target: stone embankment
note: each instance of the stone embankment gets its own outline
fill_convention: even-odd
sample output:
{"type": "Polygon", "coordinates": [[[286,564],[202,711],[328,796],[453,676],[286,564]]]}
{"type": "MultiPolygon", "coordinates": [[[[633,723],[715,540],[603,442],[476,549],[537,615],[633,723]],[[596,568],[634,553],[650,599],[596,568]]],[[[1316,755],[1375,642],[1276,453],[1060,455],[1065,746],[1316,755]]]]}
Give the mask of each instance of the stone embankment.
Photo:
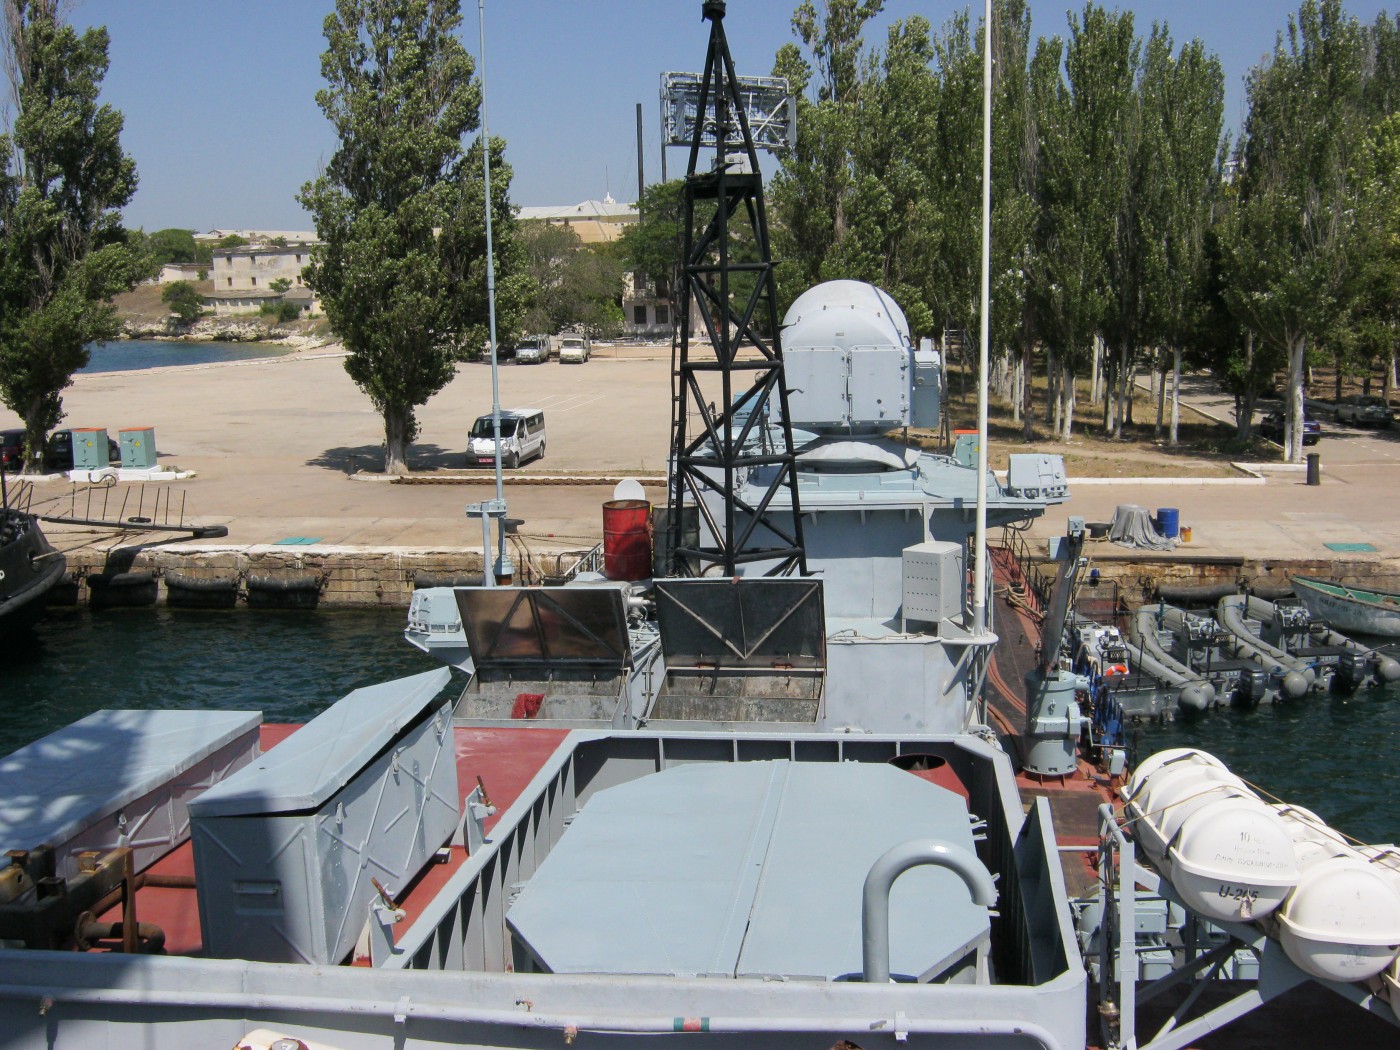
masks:
{"type": "MultiPolygon", "coordinates": [[[[481,551],[457,548],[374,548],[322,546],[305,548],[265,545],[245,547],[158,548],[141,546],[85,547],[68,553],[68,585],[54,599],[56,603],[106,605],[194,604],[232,606],[241,602],[264,607],[332,608],[407,607],[416,588],[480,583],[482,559],[481,551]],[[191,603],[180,599],[193,591],[221,601],[191,603]]],[[[545,552],[517,545],[511,552],[519,582],[544,582],[563,578],[589,553],[583,550],[545,552]]]]}
{"type": "Polygon", "coordinates": [[[172,319],[146,320],[129,318],[122,321],[123,337],[134,339],[190,341],[267,342],[283,343],[299,347],[326,343],[329,337],[303,335],[293,328],[266,324],[251,318],[203,318],[189,325],[182,325],[172,319]]]}
{"type": "MultiPolygon", "coordinates": [[[[1363,587],[1391,590],[1400,589],[1400,557],[1375,555],[1303,559],[1216,553],[1191,554],[1186,547],[1163,554],[1125,549],[1102,541],[1086,545],[1087,568],[1096,571],[1097,584],[1091,583],[1089,571],[1082,572],[1078,595],[1086,596],[1092,587],[1116,588],[1119,601],[1130,608],[1155,600],[1159,590],[1172,591],[1208,590],[1227,585],[1246,587],[1265,598],[1292,592],[1289,581],[1294,575],[1341,580],[1363,587]]],[[[1058,564],[1038,554],[1031,561],[1046,580],[1053,579],[1058,564]]]]}

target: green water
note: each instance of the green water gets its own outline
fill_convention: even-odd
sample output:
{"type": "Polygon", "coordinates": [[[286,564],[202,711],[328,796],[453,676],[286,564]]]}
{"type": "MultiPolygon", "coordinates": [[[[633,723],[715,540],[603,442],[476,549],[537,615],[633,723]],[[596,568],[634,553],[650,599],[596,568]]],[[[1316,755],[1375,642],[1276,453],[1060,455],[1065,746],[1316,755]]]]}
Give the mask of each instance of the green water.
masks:
{"type": "MultiPolygon", "coordinates": [[[[0,670],[0,691],[8,718],[0,726],[1,755],[103,707],[239,709],[261,711],[268,722],[305,722],[351,689],[436,668],[438,664],[403,641],[404,610],[296,612],[249,611],[203,612],[156,608],[92,613],[85,610],[51,612],[32,638],[12,645],[0,670]]],[[[1168,747],[1193,746],[1218,755],[1240,776],[1287,801],[1309,807],[1339,829],[1369,842],[1400,842],[1400,688],[1399,684],[1342,697],[1318,697],[1251,710],[1220,709],[1202,717],[1137,729],[1140,756],[1168,747]]]]}
{"type": "Polygon", "coordinates": [[[305,722],[352,689],[442,666],[402,640],[405,610],[289,612],[236,610],[224,611],[170,610],[162,607],[98,612],[51,610],[29,638],[11,639],[0,676],[6,718],[0,726],[0,754],[5,754],[101,708],[258,710],[271,722],[305,722]]]}
{"type": "Polygon", "coordinates": [[[1220,757],[1234,773],[1280,799],[1312,810],[1337,829],[1368,842],[1400,842],[1400,682],[1381,688],[1362,689],[1349,696],[1311,695],[1305,699],[1247,710],[1223,708],[1193,719],[1182,719],[1165,726],[1142,726],[1139,738],[1139,758],[1168,747],[1196,747],[1220,757]]]}

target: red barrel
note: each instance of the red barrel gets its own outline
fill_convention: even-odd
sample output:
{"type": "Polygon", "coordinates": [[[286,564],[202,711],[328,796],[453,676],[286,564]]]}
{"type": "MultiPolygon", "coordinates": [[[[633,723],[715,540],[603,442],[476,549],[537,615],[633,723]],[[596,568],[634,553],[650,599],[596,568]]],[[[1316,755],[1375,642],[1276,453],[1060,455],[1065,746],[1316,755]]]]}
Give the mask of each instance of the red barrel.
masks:
{"type": "Polygon", "coordinates": [[[650,518],[651,504],[645,500],[613,500],[603,503],[604,544],[604,575],[611,580],[635,581],[648,578],[651,574],[652,540],[650,518]]]}

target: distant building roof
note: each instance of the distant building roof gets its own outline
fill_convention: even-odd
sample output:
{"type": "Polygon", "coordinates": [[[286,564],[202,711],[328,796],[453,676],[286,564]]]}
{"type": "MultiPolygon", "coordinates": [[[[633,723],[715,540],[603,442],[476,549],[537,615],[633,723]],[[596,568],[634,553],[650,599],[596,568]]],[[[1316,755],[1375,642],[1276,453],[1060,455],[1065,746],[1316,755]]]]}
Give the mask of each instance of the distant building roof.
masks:
{"type": "Polygon", "coordinates": [[[634,221],[638,218],[637,205],[615,202],[610,196],[601,201],[589,200],[574,205],[560,206],[525,207],[519,209],[518,217],[523,220],[593,220],[634,221]]]}
{"type": "Polygon", "coordinates": [[[297,241],[304,242],[317,240],[316,231],[273,230],[259,229],[236,229],[216,228],[200,234],[196,234],[197,239],[206,240],[218,240],[230,235],[240,236],[250,241],[268,241],[278,238],[291,242],[297,241]]]}
{"type": "Polygon", "coordinates": [[[266,255],[289,254],[308,254],[313,247],[320,242],[310,241],[308,242],[289,242],[285,245],[277,245],[266,243],[255,243],[229,248],[220,248],[215,251],[220,255],[266,255]]]}

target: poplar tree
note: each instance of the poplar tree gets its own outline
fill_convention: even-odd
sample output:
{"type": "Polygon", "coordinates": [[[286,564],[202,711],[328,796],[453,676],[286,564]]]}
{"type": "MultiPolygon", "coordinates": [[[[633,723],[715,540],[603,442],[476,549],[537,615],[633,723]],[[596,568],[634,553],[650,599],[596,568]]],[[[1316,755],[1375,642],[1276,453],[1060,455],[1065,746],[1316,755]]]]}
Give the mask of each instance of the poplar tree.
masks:
{"type": "MultiPolygon", "coordinates": [[[[328,46],[322,57],[323,88],[315,99],[339,135],[339,146],[321,177],[304,185],[298,199],[312,214],[321,244],[313,249],[307,280],[321,299],[330,323],[348,351],[345,368],[383,417],[387,473],[405,471],[408,447],[419,431],[415,410],[452,380],[456,360],[479,353],[486,331],[485,256],[481,142],[464,152],[462,138],[479,127],[481,92],[473,61],[455,34],[462,20],[457,0],[339,0],[323,24],[328,46]]],[[[501,142],[492,140],[493,229],[498,276],[498,332],[513,334],[529,291],[528,277],[522,278],[501,142]]]]}
{"type": "MultiPolygon", "coordinates": [[[[1149,333],[1165,347],[1171,359],[1172,395],[1169,444],[1177,445],[1179,418],[1178,399],[1183,349],[1193,341],[1203,319],[1207,276],[1205,238],[1216,196],[1223,110],[1224,75],[1217,57],[1208,54],[1199,39],[1183,45],[1176,57],[1167,27],[1155,24],[1146,46],[1141,87],[1143,202],[1139,210],[1142,233],[1142,282],[1149,333]]],[[[1167,368],[1161,368],[1163,393],[1167,368]]]]}
{"type": "Polygon", "coordinates": [[[1362,37],[1356,20],[1342,11],[1339,0],[1307,0],[1279,38],[1270,62],[1252,71],[1248,81],[1249,110],[1240,151],[1239,197],[1226,240],[1230,305],[1267,350],[1287,360],[1286,455],[1291,463],[1301,459],[1304,367],[1308,341],[1326,329],[1338,313],[1346,268],[1346,239],[1351,223],[1348,179],[1359,141],[1363,63],[1362,37]]]}
{"type": "Polygon", "coordinates": [[[0,139],[0,399],[25,421],[27,458],[33,459],[63,415],[62,391],[88,360],[88,343],[114,338],[121,330],[110,297],[131,288],[151,271],[149,256],[129,242],[119,211],[134,195],[137,179],[134,161],[123,152],[119,139],[124,120],[119,112],[97,101],[108,66],[108,33],[101,27],[78,33],[59,19],[57,0],[3,0],[5,23],[4,56],[15,106],[13,125],[0,139]]]}

